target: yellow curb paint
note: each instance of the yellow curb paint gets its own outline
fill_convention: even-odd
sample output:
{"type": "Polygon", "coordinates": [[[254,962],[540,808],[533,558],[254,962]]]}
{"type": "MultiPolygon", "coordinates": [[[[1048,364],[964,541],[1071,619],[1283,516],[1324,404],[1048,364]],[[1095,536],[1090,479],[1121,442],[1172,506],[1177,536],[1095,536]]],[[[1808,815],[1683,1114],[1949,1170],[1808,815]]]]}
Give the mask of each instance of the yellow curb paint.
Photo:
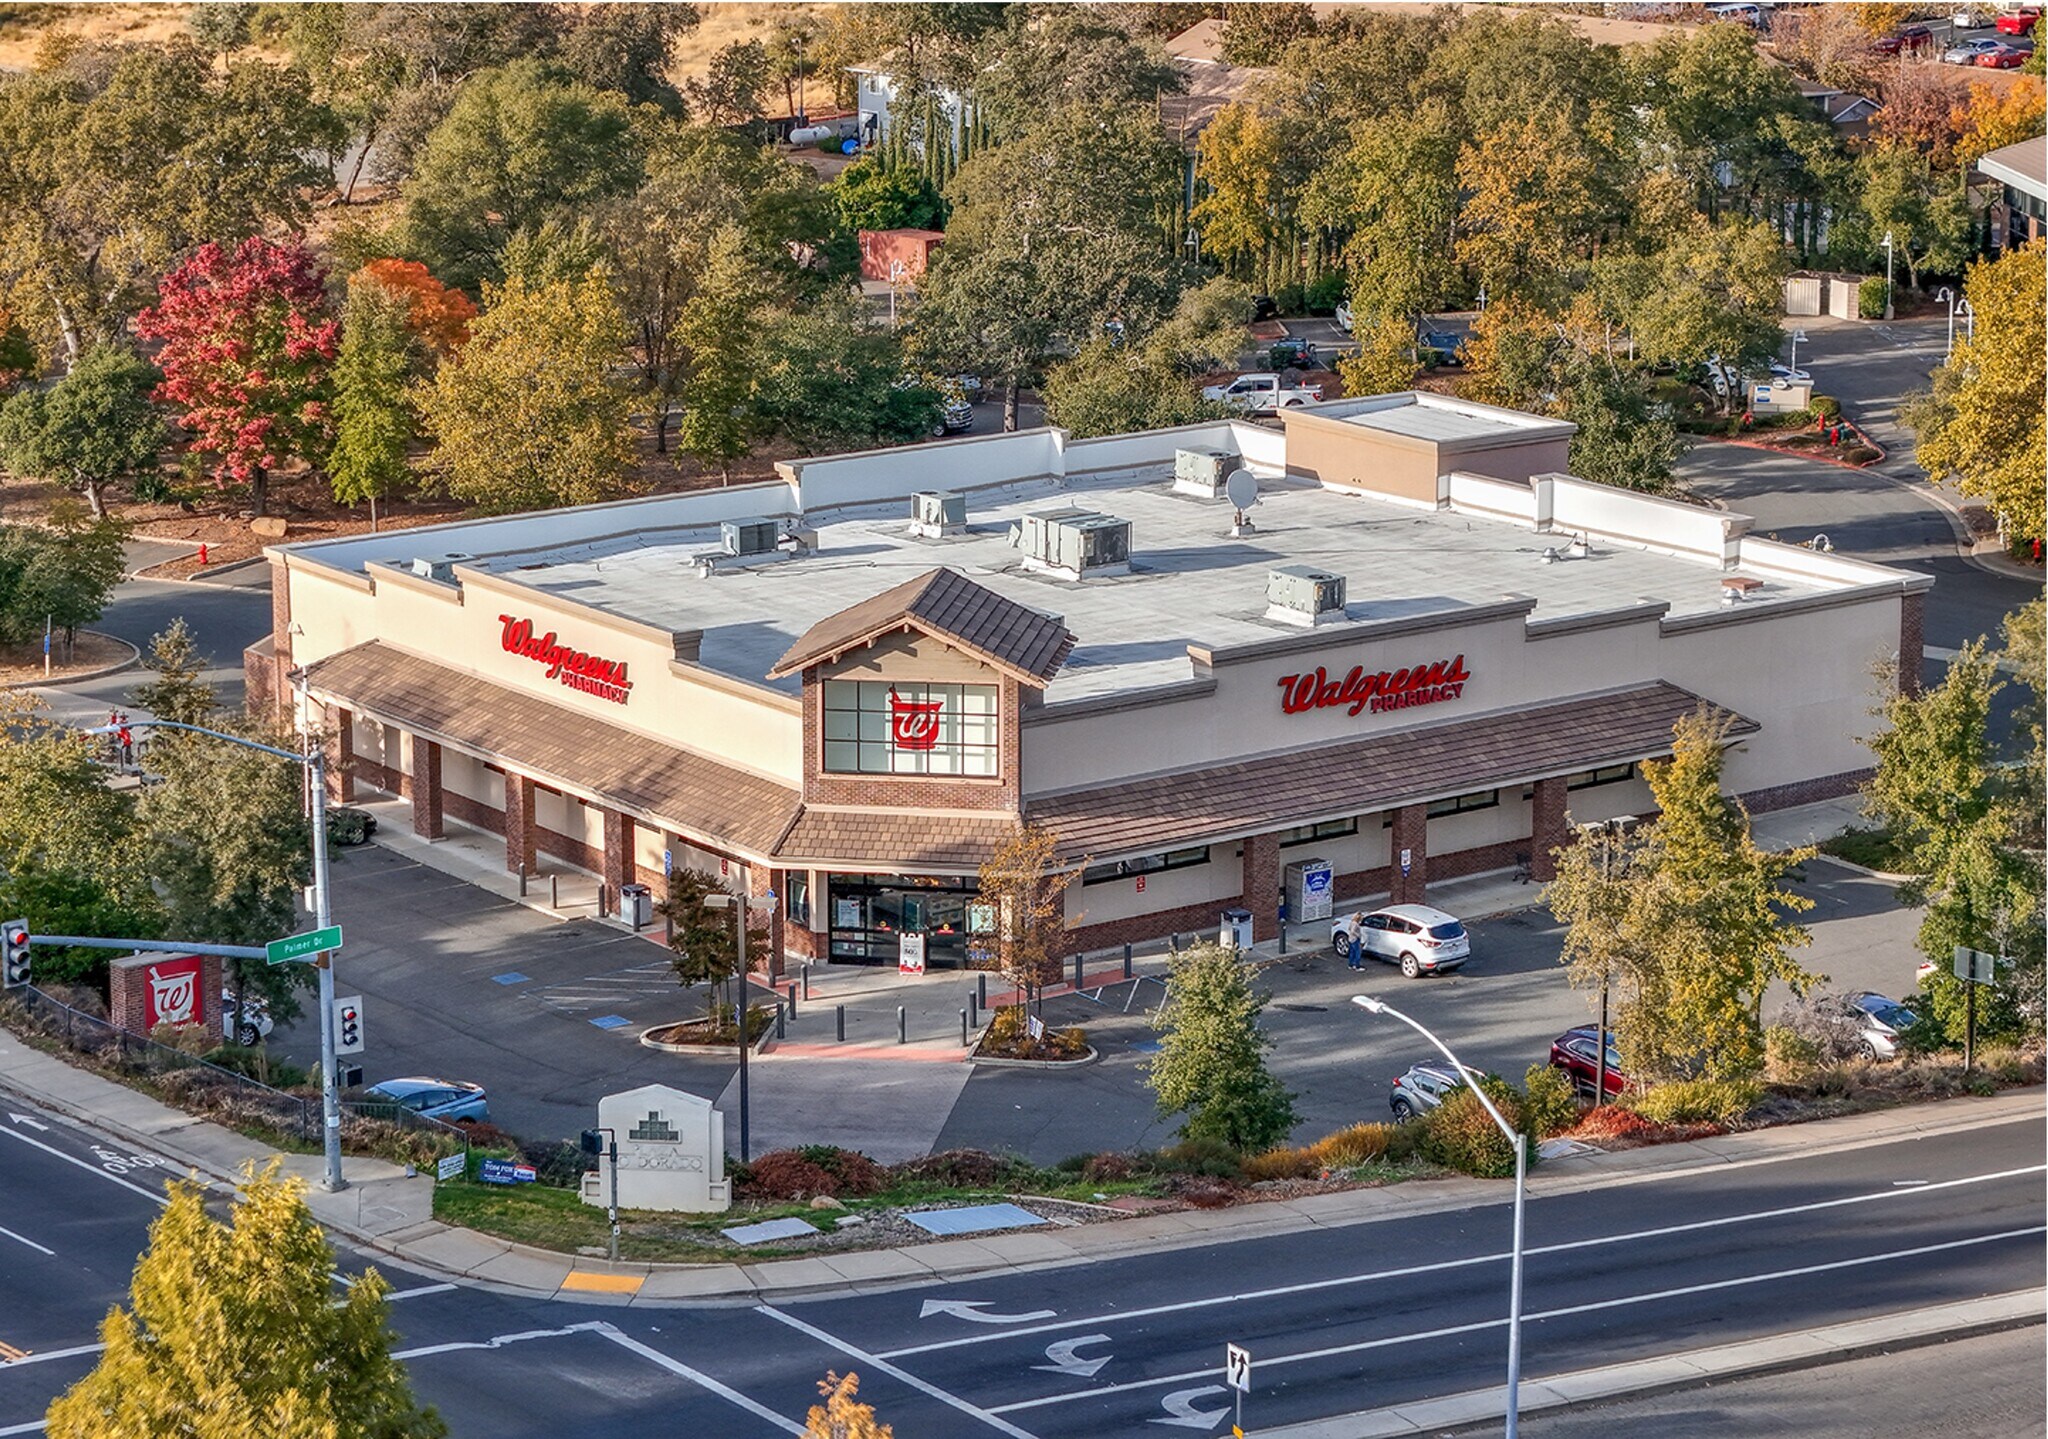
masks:
{"type": "Polygon", "coordinates": [[[600,1274],[572,1271],[562,1282],[561,1289],[594,1292],[621,1293],[636,1293],[644,1283],[645,1276],[600,1274]]]}

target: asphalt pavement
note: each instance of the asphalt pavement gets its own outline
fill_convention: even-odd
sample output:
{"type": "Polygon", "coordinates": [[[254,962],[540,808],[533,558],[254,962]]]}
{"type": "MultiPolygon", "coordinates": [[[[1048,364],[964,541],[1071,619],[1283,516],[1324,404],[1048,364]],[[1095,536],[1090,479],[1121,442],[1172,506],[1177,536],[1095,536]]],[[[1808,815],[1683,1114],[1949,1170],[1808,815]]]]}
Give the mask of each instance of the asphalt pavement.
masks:
{"type": "MultiPolygon", "coordinates": [[[[737,1307],[626,1307],[521,1297],[395,1272],[392,1321],[416,1388],[462,1436],[636,1436],[653,1430],[733,1436],[795,1434],[825,1369],[859,1372],[862,1396],[904,1435],[1137,1436],[1158,1424],[1215,1434],[1227,1423],[1221,1348],[1237,1342],[1254,1356],[1245,1418],[1252,1432],[1360,1415],[1317,1433],[1364,1433],[1374,1415],[1499,1385],[1505,1344],[1510,1209],[1504,1185],[1475,1202],[1446,1186],[1446,1206],[1235,1239],[941,1283],[737,1307]]],[[[1837,1147],[1814,1125],[1810,1147],[1760,1146],[1737,1135],[1688,1151],[1708,1161],[1632,1172],[1599,1184],[1531,1195],[1527,1220],[1523,1374],[1534,1384],[1598,1365],[1657,1361],[1753,1340],[1753,1365],[1819,1358],[1786,1335],[2036,1288],[2043,1282],[2042,1117],[2005,1107],[2001,1117],[1951,1110],[1960,1128],[1837,1147]]],[[[141,1244],[158,1167],[33,1108],[0,1127],[0,1340],[21,1356],[0,1364],[0,1436],[32,1431],[43,1406],[94,1362],[90,1318],[123,1294],[123,1270],[141,1244]]],[[[1875,1433],[1905,1390],[1878,1373],[1858,1400],[1875,1433]]],[[[340,1273],[359,1271],[364,1257],[343,1250],[340,1273]]]]}

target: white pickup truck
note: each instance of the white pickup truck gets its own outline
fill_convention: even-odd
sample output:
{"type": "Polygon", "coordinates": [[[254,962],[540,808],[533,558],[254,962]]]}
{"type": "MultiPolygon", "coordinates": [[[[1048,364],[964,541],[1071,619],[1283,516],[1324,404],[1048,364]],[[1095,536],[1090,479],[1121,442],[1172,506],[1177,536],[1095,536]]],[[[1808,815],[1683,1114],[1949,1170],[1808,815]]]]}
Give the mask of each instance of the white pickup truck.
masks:
{"type": "Polygon", "coordinates": [[[1273,414],[1282,408],[1320,402],[1324,397],[1319,383],[1290,388],[1283,384],[1281,376],[1272,372],[1254,372],[1240,375],[1226,386],[1206,386],[1203,391],[1204,400],[1218,402],[1249,415],[1273,414]]]}

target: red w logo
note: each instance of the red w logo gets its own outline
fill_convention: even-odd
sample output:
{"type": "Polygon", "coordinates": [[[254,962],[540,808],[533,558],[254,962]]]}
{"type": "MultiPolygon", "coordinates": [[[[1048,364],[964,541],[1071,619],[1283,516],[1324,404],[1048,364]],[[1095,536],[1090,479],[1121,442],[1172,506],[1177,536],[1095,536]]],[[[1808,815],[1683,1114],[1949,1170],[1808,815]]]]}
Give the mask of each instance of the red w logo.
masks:
{"type": "Polygon", "coordinates": [[[907,701],[900,698],[892,688],[889,695],[893,746],[899,749],[914,751],[928,751],[934,748],[938,739],[939,717],[944,701],[907,701]]]}

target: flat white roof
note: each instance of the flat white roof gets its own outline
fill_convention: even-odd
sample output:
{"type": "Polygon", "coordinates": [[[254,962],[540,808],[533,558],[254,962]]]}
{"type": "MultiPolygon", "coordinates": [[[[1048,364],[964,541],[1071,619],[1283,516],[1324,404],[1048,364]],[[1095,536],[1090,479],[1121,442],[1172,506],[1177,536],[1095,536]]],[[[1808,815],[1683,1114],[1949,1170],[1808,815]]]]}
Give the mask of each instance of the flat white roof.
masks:
{"type": "Polygon", "coordinates": [[[1477,412],[1429,406],[1406,406],[1399,408],[1350,416],[1343,422],[1378,430],[1441,442],[1501,435],[1514,432],[1517,427],[1477,412]]]}
{"type": "Polygon", "coordinates": [[[1301,411],[1307,414],[1321,413],[1354,426],[1441,443],[1500,438],[1515,435],[1535,439],[1540,431],[1568,437],[1577,427],[1566,422],[1486,404],[1465,401],[1431,392],[1405,392],[1396,394],[1339,401],[1301,411]]]}
{"type": "MultiPolygon", "coordinates": [[[[907,498],[809,512],[802,521],[819,532],[817,552],[699,577],[691,559],[719,545],[716,526],[623,533],[552,549],[465,561],[550,594],[669,630],[701,629],[700,664],[757,684],[790,645],[816,622],[933,567],[950,566],[1019,603],[1061,616],[1079,643],[1046,694],[1052,702],[1158,686],[1192,675],[1187,645],[1222,647],[1301,633],[1301,627],[1265,619],[1267,571],[1280,565],[1304,565],[1347,577],[1347,620],[1365,622],[1493,604],[1510,592],[1535,599],[1537,620],[1608,611],[1644,599],[1668,602],[1674,615],[1718,609],[1727,572],[1709,563],[1596,537],[1587,556],[1542,563],[1544,550],[1563,548],[1567,537],[1466,513],[1421,509],[1292,479],[1262,478],[1253,534],[1231,536],[1231,505],[1175,493],[1168,474],[1158,470],[1135,478],[1035,480],[967,492],[968,533],[931,541],[911,536],[907,498]],[[1026,571],[1008,533],[1027,515],[1072,505],[1111,514],[1132,523],[1131,573],[1075,582],[1026,571]]],[[[1761,574],[1748,603],[1822,592],[1840,585],[1761,574]]],[[[792,675],[776,686],[794,692],[800,680],[792,675]]]]}

